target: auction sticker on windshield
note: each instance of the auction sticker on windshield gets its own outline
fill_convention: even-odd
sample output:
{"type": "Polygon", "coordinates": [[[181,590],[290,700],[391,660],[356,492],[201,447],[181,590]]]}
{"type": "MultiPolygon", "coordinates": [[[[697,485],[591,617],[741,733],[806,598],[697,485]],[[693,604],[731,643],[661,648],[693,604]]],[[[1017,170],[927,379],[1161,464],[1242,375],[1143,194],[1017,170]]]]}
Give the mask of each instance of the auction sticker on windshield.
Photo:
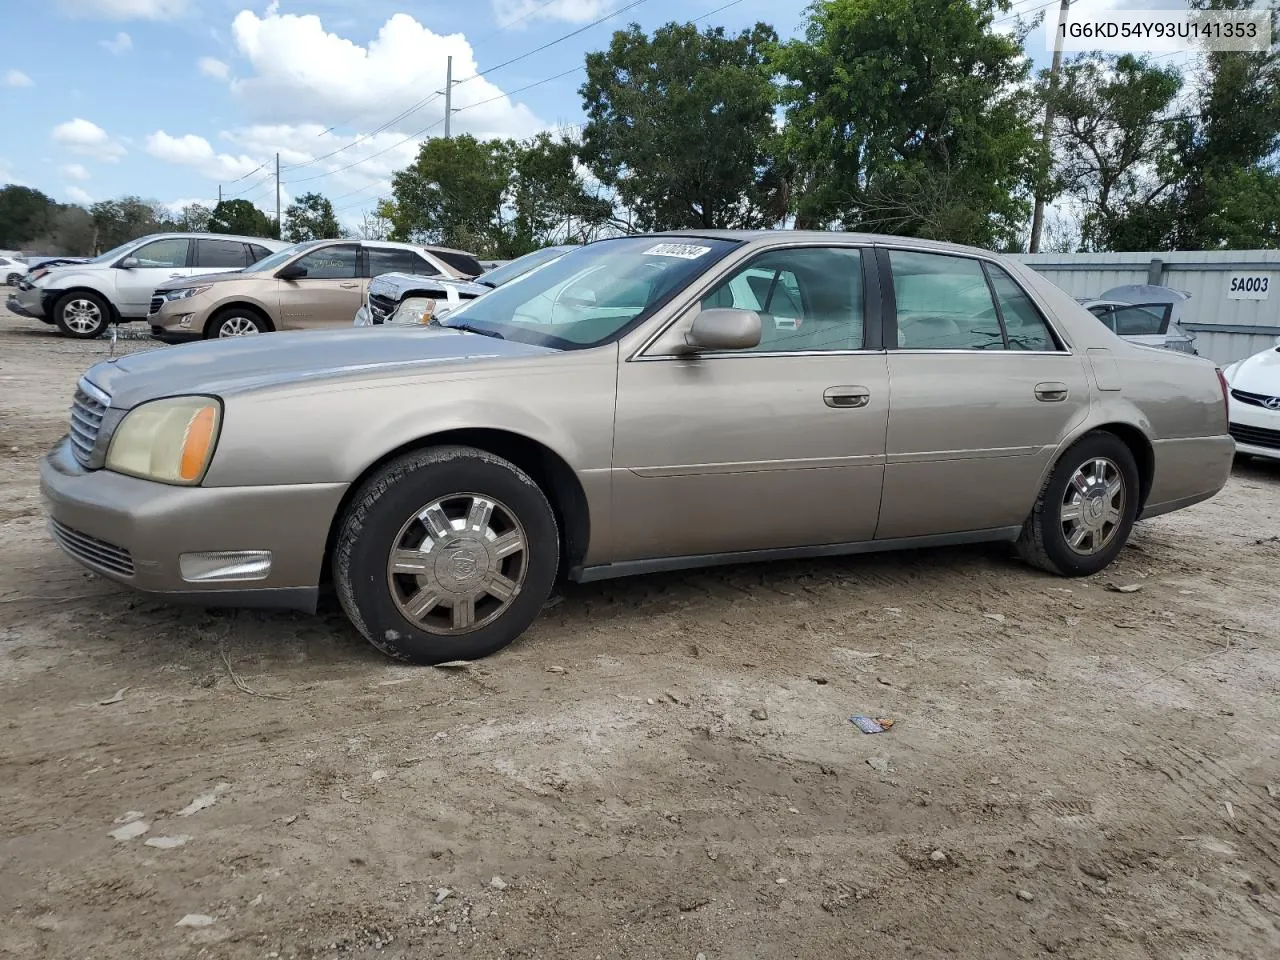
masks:
{"type": "Polygon", "coordinates": [[[642,255],[652,255],[672,257],[689,260],[697,259],[711,251],[710,247],[693,244],[669,243],[660,243],[644,251],[642,255]]]}

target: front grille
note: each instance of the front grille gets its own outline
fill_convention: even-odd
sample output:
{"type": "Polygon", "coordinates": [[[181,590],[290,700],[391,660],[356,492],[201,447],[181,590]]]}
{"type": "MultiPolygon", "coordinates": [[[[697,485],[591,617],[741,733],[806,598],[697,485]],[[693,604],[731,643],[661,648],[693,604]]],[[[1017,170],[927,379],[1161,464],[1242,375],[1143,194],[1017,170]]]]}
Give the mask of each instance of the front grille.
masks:
{"type": "Polygon", "coordinates": [[[163,297],[156,295],[158,296],[153,296],[150,302],[149,315],[159,312],[165,301],[163,297]]]}
{"type": "Polygon", "coordinates": [[[1233,423],[1229,425],[1229,434],[1239,443],[1275,449],[1280,449],[1280,430],[1274,430],[1233,423]]]}
{"type": "Polygon", "coordinates": [[[369,295],[369,309],[371,318],[375,324],[385,323],[389,316],[394,312],[396,304],[390,297],[374,294],[369,295]]]}
{"type": "Polygon", "coordinates": [[[1242,403],[1272,409],[1280,409],[1280,397],[1263,394],[1252,393],[1232,388],[1231,393],[1232,397],[1242,403]]]}
{"type": "Polygon", "coordinates": [[[50,526],[53,537],[63,549],[89,566],[131,578],[134,574],[134,564],[130,552],[126,549],[89,536],[51,519],[50,526]]]}
{"type": "Polygon", "coordinates": [[[89,392],[83,380],[77,388],[70,413],[70,437],[77,460],[84,466],[90,466],[99,431],[109,403],[109,398],[97,391],[89,392]]]}

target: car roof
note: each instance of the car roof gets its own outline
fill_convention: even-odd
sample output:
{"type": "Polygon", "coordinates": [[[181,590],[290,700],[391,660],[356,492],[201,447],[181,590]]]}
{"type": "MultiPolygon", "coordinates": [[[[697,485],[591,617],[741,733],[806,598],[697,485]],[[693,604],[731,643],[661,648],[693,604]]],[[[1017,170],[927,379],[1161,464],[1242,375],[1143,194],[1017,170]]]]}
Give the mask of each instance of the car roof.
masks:
{"type": "Polygon", "coordinates": [[[973,255],[978,254],[990,257],[1004,255],[990,249],[932,240],[896,235],[835,231],[769,229],[751,230],[703,229],[684,229],[642,235],[658,237],[683,237],[717,239],[749,243],[753,242],[762,243],[781,240],[795,240],[830,243],[834,238],[856,244],[886,244],[908,246],[915,248],[973,255]]]}
{"type": "Polygon", "coordinates": [[[192,239],[217,239],[244,242],[252,242],[269,248],[274,245],[277,249],[283,249],[291,244],[271,238],[215,233],[191,231],[171,231],[149,234],[136,238],[137,241],[175,238],[192,239]]]}

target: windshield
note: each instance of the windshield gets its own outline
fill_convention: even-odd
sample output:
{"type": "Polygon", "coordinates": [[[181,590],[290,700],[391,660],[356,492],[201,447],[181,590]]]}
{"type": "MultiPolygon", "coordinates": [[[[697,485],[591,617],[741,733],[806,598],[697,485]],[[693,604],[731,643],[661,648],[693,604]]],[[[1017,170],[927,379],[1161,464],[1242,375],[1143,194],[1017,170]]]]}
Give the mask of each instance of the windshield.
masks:
{"type": "Polygon", "coordinates": [[[294,256],[316,245],[322,241],[305,241],[286,248],[260,260],[245,268],[241,272],[245,273],[268,272],[281,265],[294,256]]]}
{"type": "Polygon", "coordinates": [[[105,252],[90,260],[89,263],[103,263],[113,260],[138,245],[148,238],[142,237],[127,242],[105,252]]]}
{"type": "Polygon", "coordinates": [[[641,321],[737,245],[737,241],[691,237],[650,237],[631,237],[599,241],[573,251],[451,311],[439,324],[467,328],[512,340],[564,349],[583,349],[611,341],[641,321]]]}
{"type": "Polygon", "coordinates": [[[525,274],[536,267],[560,257],[576,247],[548,247],[528,254],[480,275],[476,279],[484,285],[496,288],[525,274]]]}

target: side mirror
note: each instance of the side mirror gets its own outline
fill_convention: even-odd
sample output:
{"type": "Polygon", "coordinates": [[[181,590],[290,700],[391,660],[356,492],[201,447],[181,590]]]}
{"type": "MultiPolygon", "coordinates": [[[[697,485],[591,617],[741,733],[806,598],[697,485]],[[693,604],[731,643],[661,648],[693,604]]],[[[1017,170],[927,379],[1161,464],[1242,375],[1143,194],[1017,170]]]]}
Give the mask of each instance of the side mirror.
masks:
{"type": "Polygon", "coordinates": [[[736,350],[752,348],[760,344],[762,328],[760,314],[749,310],[733,308],[709,308],[699,312],[686,335],[686,342],[690,347],[703,350],[736,350]]]}
{"type": "Polygon", "coordinates": [[[289,280],[302,278],[307,276],[308,272],[307,268],[294,263],[281,268],[276,275],[277,279],[289,280]]]}
{"type": "Polygon", "coordinates": [[[118,267],[123,269],[130,270],[140,267],[140,262],[136,257],[128,256],[119,262],[118,267]]]}

